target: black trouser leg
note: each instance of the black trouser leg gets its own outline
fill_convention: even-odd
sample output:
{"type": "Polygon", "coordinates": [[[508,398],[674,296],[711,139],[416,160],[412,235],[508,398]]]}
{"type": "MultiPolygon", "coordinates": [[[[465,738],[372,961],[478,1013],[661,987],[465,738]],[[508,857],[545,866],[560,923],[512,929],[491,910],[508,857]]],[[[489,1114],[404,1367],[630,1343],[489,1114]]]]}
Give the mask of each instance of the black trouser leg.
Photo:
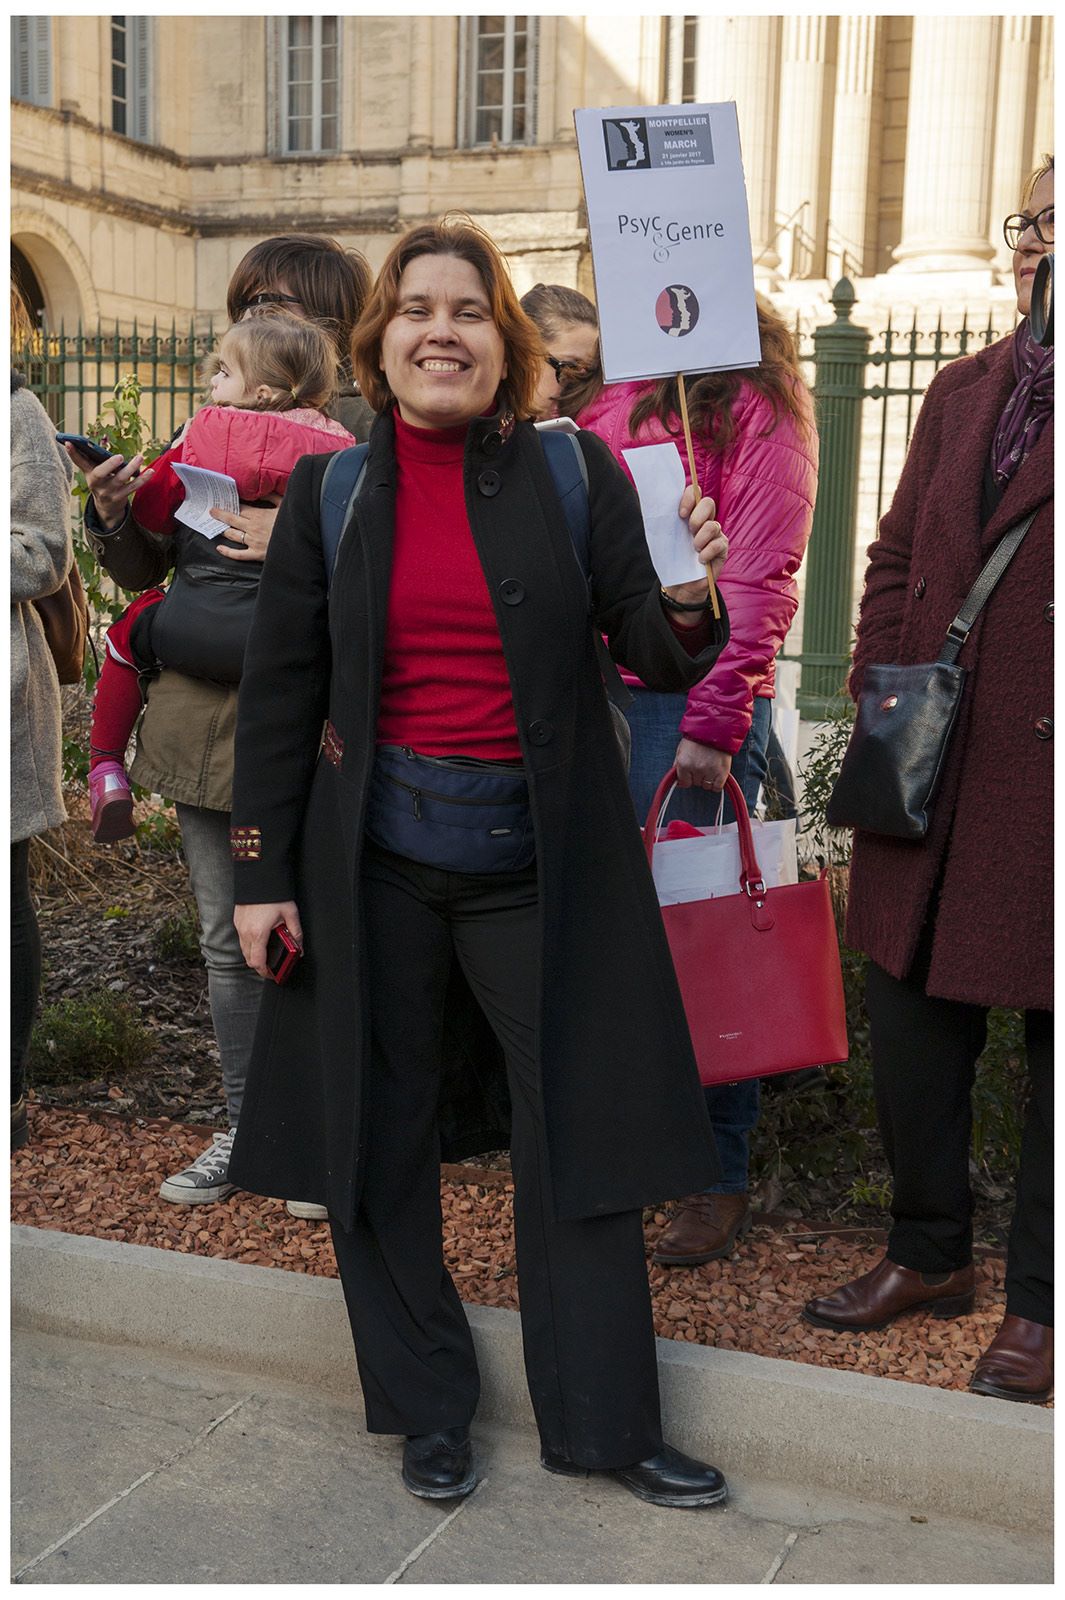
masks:
{"type": "Polygon", "coordinates": [[[625,1465],[659,1449],[657,1372],[639,1213],[572,1223],[555,1223],[551,1201],[538,1074],[533,1049],[538,988],[538,914],[535,870],[489,878],[440,873],[378,852],[368,852],[363,877],[374,1028],[374,1056],[368,1085],[365,1189],[356,1226],[349,1235],[334,1224],[338,1261],[353,1327],[371,1431],[419,1433],[468,1421],[476,1402],[476,1372],[468,1327],[442,1262],[435,1108],[443,1002],[452,949],[458,954],[472,988],[506,1051],[514,1109],[515,1211],[523,1333],[530,1390],[545,1446],[587,1466],[625,1465]]]}
{"type": "Polygon", "coordinates": [[[657,1453],[662,1443],[655,1343],[640,1212],[560,1222],[555,1220],[535,1037],[539,979],[539,929],[535,892],[511,909],[485,913],[480,880],[465,880],[476,887],[456,902],[453,926],[456,950],[469,984],[505,1051],[512,1106],[511,1158],[515,1187],[514,1214],[524,1356],[530,1393],[543,1447],[590,1469],[627,1465],[657,1453]]]}
{"type": "Polygon", "coordinates": [[[332,1222],[334,1246],[352,1328],[370,1432],[423,1434],[470,1423],[479,1397],[479,1379],[471,1334],[457,1292],[443,1262],[439,1140],[436,1119],[440,1074],[440,1039],[451,946],[446,917],[420,901],[397,874],[368,856],[362,884],[369,965],[367,979],[373,1021],[372,1056],[366,1067],[362,1104],[366,1137],[361,1202],[350,1233],[332,1222]]]}
{"type": "Polygon", "coordinates": [[[11,1102],[15,1103],[25,1090],[27,1056],[41,983],[41,944],[38,924],[29,884],[29,854],[31,841],[27,838],[11,845],[11,1066],[11,1102]]]}
{"type": "Polygon", "coordinates": [[[892,1227],[888,1241],[887,1256],[899,1265],[927,1273],[950,1272],[972,1260],[972,1198],[968,1167],[971,1135],[971,1097],[975,1065],[986,1039],[986,1009],[927,996],[920,966],[904,980],[897,980],[872,962],[867,973],[866,997],[871,1028],[874,1086],[879,1127],[893,1178],[892,1227]]]}
{"type": "Polygon", "coordinates": [[[1026,1050],[1030,1089],[1023,1135],[1015,1208],[1009,1237],[1006,1282],[1006,1312],[1049,1327],[1053,1326],[1053,1167],[1054,1162],[1053,1061],[1053,1016],[1049,1011],[1033,1010],[1025,1014],[1026,1050]]]}

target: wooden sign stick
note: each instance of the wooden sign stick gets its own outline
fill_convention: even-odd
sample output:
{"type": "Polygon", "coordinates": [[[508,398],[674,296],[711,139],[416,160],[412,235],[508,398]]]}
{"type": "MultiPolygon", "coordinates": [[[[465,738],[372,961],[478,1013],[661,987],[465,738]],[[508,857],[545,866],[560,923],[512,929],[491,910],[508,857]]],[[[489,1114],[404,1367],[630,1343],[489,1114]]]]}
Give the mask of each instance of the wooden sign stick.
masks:
{"type": "MultiPolygon", "coordinates": [[[[690,478],[697,500],[702,496],[697,474],[687,404],[684,375],[678,374],[678,383],[681,417],[686,445],[690,478]]],[[[709,596],[715,620],[720,618],[720,609],[715,586],[710,568],[706,567],[709,596]]]]}

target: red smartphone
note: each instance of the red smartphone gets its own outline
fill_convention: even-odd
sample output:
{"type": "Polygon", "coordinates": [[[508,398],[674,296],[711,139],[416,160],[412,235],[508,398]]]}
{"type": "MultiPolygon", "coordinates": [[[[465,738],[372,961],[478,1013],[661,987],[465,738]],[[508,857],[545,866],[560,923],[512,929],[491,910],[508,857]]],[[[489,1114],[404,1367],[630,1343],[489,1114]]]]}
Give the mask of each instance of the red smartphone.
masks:
{"type": "Polygon", "coordinates": [[[288,980],[302,955],[302,950],[283,921],[275,925],[270,934],[266,950],[266,962],[270,976],[275,983],[282,984],[288,980]]]}

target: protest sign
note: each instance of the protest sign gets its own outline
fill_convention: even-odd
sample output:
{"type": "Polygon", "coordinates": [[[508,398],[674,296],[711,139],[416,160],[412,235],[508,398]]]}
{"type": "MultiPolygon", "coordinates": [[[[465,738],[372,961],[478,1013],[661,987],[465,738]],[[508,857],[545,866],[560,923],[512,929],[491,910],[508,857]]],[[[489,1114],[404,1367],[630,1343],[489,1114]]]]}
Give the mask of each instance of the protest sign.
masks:
{"type": "Polygon", "coordinates": [[[605,380],[613,382],[755,366],[760,360],[748,213],[735,102],[716,104],[576,110],[575,121],[589,223],[605,380]]]}

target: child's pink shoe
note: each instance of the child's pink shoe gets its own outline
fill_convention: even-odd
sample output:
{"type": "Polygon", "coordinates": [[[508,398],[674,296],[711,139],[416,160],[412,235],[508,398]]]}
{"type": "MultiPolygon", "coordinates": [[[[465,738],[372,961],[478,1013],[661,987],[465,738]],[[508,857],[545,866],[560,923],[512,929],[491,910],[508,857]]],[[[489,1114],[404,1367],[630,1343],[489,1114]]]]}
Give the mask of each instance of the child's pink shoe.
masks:
{"type": "Polygon", "coordinates": [[[133,801],[129,781],[122,765],[118,761],[106,760],[89,770],[89,783],[92,834],[97,842],[112,842],[133,835],[135,830],[132,818],[133,801]]]}

